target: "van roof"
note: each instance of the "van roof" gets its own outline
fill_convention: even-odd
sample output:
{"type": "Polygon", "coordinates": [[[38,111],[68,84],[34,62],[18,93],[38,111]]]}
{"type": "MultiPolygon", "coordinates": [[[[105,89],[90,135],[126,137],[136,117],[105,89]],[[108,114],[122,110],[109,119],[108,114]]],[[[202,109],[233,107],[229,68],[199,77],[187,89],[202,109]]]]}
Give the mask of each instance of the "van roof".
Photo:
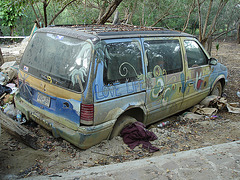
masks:
{"type": "Polygon", "coordinates": [[[178,31],[170,30],[165,28],[157,27],[144,27],[129,25],[56,25],[45,28],[41,28],[36,32],[44,32],[55,33],[63,35],[67,35],[72,37],[76,37],[83,40],[90,39],[94,41],[105,39],[121,38],[140,37],[150,37],[163,36],[167,37],[172,36],[182,36],[193,37],[193,35],[192,35],[178,31]]]}

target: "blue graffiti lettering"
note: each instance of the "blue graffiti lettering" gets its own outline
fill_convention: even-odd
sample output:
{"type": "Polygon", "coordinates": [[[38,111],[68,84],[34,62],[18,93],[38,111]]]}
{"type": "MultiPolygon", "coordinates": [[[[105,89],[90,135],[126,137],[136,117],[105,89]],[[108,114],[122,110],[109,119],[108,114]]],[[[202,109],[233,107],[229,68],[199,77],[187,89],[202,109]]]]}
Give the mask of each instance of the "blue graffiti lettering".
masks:
{"type": "Polygon", "coordinates": [[[133,82],[130,83],[126,82],[127,93],[134,93],[134,87],[133,82]]]}
{"type": "Polygon", "coordinates": [[[107,98],[109,95],[109,88],[107,86],[103,86],[102,89],[102,93],[105,98],[107,98]]]}
{"type": "Polygon", "coordinates": [[[113,97],[118,97],[122,95],[134,93],[138,91],[144,90],[143,89],[143,85],[144,81],[138,81],[134,82],[125,82],[126,88],[120,88],[120,83],[115,83],[112,85],[108,85],[110,84],[100,87],[96,84],[95,87],[95,96],[97,100],[101,100],[110,97],[108,96],[115,98],[113,97]]]}
{"type": "Polygon", "coordinates": [[[115,88],[116,90],[115,86],[107,85],[109,86],[107,86],[110,92],[111,97],[114,97],[115,95],[115,88]]]}
{"type": "Polygon", "coordinates": [[[138,86],[140,90],[140,85],[139,84],[141,83],[137,82],[134,82],[134,91],[136,92],[138,90],[138,86]]]}
{"type": "Polygon", "coordinates": [[[105,99],[103,98],[105,97],[100,95],[99,86],[97,85],[95,85],[95,96],[97,100],[105,99]]]}

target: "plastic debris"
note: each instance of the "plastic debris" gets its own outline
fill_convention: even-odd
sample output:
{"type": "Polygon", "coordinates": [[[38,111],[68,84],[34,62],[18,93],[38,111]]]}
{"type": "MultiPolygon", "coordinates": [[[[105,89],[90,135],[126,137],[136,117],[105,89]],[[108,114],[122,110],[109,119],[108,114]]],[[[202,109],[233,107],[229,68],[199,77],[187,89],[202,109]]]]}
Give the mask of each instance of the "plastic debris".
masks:
{"type": "Polygon", "coordinates": [[[16,69],[12,67],[8,67],[4,69],[1,71],[5,76],[6,74],[6,77],[4,83],[5,84],[9,83],[10,82],[15,78],[17,77],[17,71],[18,73],[17,69],[16,69]]]}
{"type": "Polygon", "coordinates": [[[214,115],[213,115],[209,118],[212,120],[216,119],[218,116],[214,115]]]}
{"type": "Polygon", "coordinates": [[[183,114],[181,119],[184,120],[190,119],[195,120],[203,120],[204,119],[204,115],[194,114],[196,113],[190,112],[187,112],[183,113],[183,114]]]}
{"type": "Polygon", "coordinates": [[[237,95],[240,99],[240,91],[237,91],[237,95]]]}
{"type": "Polygon", "coordinates": [[[22,112],[18,110],[17,111],[16,119],[19,124],[22,124],[26,122],[26,119],[22,116],[22,112]]]}
{"type": "Polygon", "coordinates": [[[5,81],[6,77],[6,75],[4,73],[0,72],[0,84],[3,85],[5,81]]]}
{"type": "Polygon", "coordinates": [[[156,126],[162,128],[163,127],[171,123],[168,121],[164,122],[162,122],[156,126]]]}
{"type": "Polygon", "coordinates": [[[6,69],[6,68],[15,66],[17,64],[16,61],[11,61],[9,62],[5,62],[1,67],[1,69],[6,69]]]}
{"type": "Polygon", "coordinates": [[[3,106],[4,112],[5,114],[12,118],[15,118],[17,114],[17,112],[13,104],[8,104],[8,102],[5,106],[4,108],[3,106]]]}

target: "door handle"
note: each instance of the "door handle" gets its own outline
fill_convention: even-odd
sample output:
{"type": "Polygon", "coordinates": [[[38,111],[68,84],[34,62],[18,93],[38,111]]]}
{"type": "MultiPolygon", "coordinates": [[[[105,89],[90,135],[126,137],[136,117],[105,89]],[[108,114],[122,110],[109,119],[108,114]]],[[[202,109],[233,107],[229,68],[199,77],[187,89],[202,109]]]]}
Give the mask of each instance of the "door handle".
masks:
{"type": "Polygon", "coordinates": [[[194,82],[190,82],[189,81],[188,86],[193,86],[194,84],[194,82]]]}

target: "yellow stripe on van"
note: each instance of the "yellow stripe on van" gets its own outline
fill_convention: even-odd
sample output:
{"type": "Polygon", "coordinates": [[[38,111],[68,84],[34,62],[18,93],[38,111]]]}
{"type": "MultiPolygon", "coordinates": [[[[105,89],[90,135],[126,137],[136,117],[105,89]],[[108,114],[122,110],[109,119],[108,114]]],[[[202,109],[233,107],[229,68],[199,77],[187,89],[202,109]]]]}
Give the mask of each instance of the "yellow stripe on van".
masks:
{"type": "Polygon", "coordinates": [[[45,93],[51,96],[52,96],[64,99],[70,99],[81,100],[82,94],[72,92],[72,91],[65,89],[55,85],[51,84],[40,79],[34,77],[29,74],[26,73],[21,70],[19,70],[19,76],[18,74],[19,80],[20,80],[24,83],[26,83],[30,85],[33,88],[40,91],[45,93]]]}

